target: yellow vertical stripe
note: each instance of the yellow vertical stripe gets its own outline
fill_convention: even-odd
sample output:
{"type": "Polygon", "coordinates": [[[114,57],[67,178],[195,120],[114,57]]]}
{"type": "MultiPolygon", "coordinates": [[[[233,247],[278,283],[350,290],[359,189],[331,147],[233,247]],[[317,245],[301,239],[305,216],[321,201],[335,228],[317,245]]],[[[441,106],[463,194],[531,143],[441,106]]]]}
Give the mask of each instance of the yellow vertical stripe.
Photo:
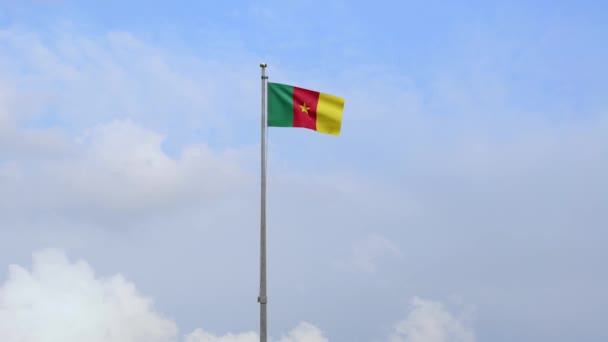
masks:
{"type": "Polygon", "coordinates": [[[344,104],[344,99],[339,97],[323,93],[320,93],[316,115],[317,116],[316,123],[316,130],[319,132],[338,136],[340,132],[341,128],[342,115],[344,104]]]}

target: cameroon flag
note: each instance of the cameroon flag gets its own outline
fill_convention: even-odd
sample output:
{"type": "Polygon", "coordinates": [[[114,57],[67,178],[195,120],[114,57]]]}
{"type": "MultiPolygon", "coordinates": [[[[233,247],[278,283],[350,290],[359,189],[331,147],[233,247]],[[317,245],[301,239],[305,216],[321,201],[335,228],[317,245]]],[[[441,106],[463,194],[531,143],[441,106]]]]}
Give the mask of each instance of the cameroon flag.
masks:
{"type": "Polygon", "coordinates": [[[298,127],[310,129],[319,132],[338,136],[341,129],[342,114],[344,105],[344,99],[339,97],[319,92],[282,84],[268,82],[268,126],[281,127],[298,127]]]}

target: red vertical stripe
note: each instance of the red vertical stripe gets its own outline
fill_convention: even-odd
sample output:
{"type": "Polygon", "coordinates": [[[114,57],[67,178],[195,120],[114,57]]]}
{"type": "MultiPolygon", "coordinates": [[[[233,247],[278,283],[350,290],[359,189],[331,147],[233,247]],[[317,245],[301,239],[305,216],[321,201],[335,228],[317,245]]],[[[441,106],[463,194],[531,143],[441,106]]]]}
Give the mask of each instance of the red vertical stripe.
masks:
{"type": "Polygon", "coordinates": [[[293,90],[293,107],[294,115],[293,126],[307,128],[314,130],[316,130],[316,122],[317,106],[319,98],[319,92],[312,91],[305,89],[294,87],[293,90]]]}

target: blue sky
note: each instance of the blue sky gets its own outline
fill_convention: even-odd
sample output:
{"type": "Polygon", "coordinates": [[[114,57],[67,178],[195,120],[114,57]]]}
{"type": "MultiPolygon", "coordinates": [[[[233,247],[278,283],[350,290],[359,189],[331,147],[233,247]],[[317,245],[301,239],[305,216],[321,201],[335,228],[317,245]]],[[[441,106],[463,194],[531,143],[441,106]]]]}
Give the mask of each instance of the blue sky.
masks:
{"type": "Polygon", "coordinates": [[[342,135],[337,138],[299,129],[271,129],[269,135],[269,308],[271,334],[276,342],[359,341],[422,342],[457,341],[604,341],[608,278],[602,263],[607,257],[608,170],[608,86],[606,5],[595,2],[306,2],[148,2],[8,1],[0,6],[0,195],[0,340],[254,342],[257,330],[260,62],[268,62],[270,80],[339,95],[346,99],[342,135]],[[104,336],[101,327],[114,331],[112,337],[104,336]]]}

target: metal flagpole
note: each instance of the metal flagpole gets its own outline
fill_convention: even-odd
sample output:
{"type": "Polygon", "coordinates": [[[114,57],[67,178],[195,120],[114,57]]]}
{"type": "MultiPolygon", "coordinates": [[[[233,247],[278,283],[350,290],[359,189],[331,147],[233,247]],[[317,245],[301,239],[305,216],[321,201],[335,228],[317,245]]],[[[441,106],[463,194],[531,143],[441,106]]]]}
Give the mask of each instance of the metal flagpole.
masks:
{"type": "Polygon", "coordinates": [[[266,131],[267,127],[266,112],[266,87],[267,77],[265,73],[267,63],[260,63],[261,71],[262,99],[261,144],[261,210],[260,243],[260,290],[258,300],[260,304],[260,342],[267,342],[267,315],[266,272],[266,131]]]}

